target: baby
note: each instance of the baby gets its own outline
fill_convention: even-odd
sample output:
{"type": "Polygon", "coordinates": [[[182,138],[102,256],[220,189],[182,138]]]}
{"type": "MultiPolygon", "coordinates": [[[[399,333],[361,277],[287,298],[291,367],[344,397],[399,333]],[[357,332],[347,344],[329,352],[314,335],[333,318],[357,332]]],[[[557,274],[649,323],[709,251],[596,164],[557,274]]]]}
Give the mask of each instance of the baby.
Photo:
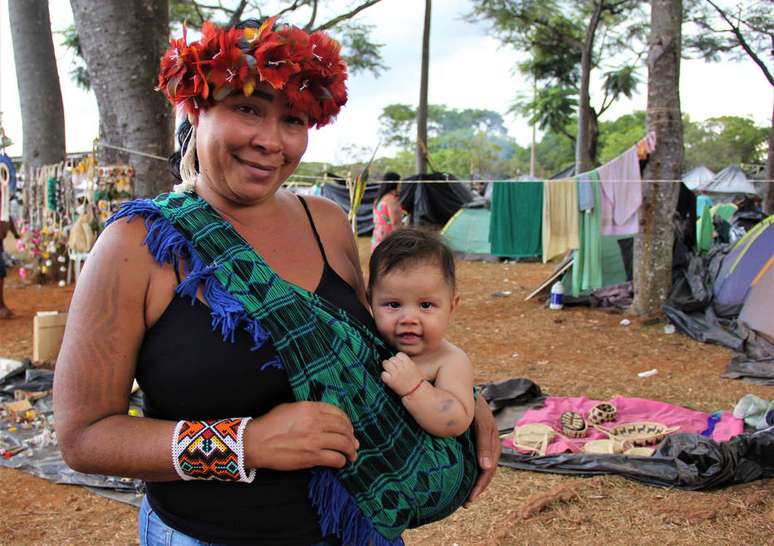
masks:
{"type": "Polygon", "coordinates": [[[411,228],[405,228],[392,233],[377,246],[370,259],[368,294],[377,328],[384,339],[399,352],[383,364],[382,379],[402,400],[404,406],[424,429],[431,434],[444,437],[461,435],[470,425],[474,415],[473,374],[471,362],[463,351],[444,338],[451,316],[460,301],[455,292],[455,267],[452,252],[438,237],[430,233],[411,228]]]}

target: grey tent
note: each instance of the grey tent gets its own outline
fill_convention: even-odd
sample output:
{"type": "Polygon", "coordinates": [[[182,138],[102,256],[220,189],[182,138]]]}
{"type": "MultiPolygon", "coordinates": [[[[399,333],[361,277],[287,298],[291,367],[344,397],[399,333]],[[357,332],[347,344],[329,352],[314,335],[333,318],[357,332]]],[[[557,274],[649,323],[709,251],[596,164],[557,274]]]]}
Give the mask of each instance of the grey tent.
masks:
{"type": "Polygon", "coordinates": [[[694,191],[702,189],[714,180],[716,176],[716,174],[705,166],[703,164],[692,169],[683,175],[682,179],[684,184],[691,190],[694,191]]]}
{"type": "Polygon", "coordinates": [[[757,194],[756,190],[752,183],[738,165],[731,165],[717,173],[712,181],[703,188],[707,193],[714,194],[757,194]]]}

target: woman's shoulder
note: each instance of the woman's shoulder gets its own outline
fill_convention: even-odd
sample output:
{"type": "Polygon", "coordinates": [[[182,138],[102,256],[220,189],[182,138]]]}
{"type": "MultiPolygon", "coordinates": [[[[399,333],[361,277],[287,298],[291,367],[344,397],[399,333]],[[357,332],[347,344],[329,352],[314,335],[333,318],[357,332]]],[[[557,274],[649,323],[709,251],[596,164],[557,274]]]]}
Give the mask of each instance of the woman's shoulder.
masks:
{"type": "Polygon", "coordinates": [[[100,233],[90,254],[91,255],[99,253],[104,258],[118,257],[130,259],[134,266],[153,265],[154,261],[145,244],[148,232],[142,217],[135,217],[130,219],[121,218],[111,223],[100,233]]]}
{"type": "Polygon", "coordinates": [[[346,220],[346,215],[343,209],[335,202],[323,196],[305,195],[301,198],[308,204],[310,210],[315,217],[320,217],[322,221],[329,220],[341,220],[342,218],[346,220]]]}

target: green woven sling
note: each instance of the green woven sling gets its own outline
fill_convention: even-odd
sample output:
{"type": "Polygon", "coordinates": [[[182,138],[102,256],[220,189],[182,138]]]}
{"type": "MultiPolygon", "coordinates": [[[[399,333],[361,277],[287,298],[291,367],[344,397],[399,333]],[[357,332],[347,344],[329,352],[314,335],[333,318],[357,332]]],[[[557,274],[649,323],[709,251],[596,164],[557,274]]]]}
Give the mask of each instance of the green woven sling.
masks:
{"type": "MultiPolygon", "coordinates": [[[[446,517],[466,500],[477,478],[476,454],[470,431],[457,438],[437,438],[425,432],[406,411],[399,399],[384,386],[381,380],[382,361],[390,355],[384,343],[356,319],[314,294],[281,279],[232,227],[203,200],[192,194],[171,193],[159,196],[153,202],[168,221],[191,242],[200,259],[215,270],[214,275],[221,284],[268,333],[287,373],[295,398],[300,401],[321,401],[336,405],[349,416],[360,444],[357,461],[336,472],[336,476],[376,531],[387,540],[397,539],[406,528],[418,526],[446,517]]],[[[336,500],[322,499],[316,503],[322,520],[338,510],[336,500]]],[[[346,522],[337,522],[338,528],[361,524],[354,522],[350,513],[346,522]]]]}

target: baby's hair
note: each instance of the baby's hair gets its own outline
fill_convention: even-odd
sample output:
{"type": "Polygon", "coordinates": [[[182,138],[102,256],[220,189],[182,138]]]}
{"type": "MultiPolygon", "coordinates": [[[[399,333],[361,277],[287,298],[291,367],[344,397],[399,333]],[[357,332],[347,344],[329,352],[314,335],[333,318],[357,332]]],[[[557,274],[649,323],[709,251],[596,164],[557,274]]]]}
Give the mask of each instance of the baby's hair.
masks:
{"type": "Polygon", "coordinates": [[[370,299],[375,284],[379,277],[397,269],[404,269],[423,264],[433,264],[439,267],[445,280],[452,290],[452,294],[456,292],[455,262],[452,251],[442,239],[435,233],[422,229],[407,227],[390,233],[374,250],[370,258],[369,267],[368,295],[370,299]]]}

